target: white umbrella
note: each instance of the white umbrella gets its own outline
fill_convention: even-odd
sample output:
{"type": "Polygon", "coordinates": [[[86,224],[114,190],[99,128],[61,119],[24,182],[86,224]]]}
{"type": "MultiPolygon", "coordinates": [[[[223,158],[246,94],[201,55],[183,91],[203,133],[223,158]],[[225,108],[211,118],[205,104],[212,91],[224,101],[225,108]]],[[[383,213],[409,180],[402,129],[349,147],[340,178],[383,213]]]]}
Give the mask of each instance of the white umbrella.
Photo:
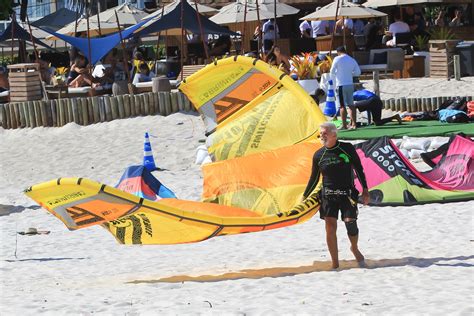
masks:
{"type": "Polygon", "coordinates": [[[344,2],[340,4],[338,12],[336,17],[337,3],[333,2],[323,7],[319,10],[301,18],[300,20],[332,20],[340,18],[357,18],[361,19],[366,18],[370,18],[386,16],[387,14],[379,11],[356,4],[348,2],[344,2]]]}
{"type": "MultiPolygon", "coordinates": [[[[245,0],[239,0],[221,8],[217,14],[210,18],[210,20],[218,24],[227,24],[244,22],[244,15],[245,17],[245,21],[258,21],[258,16],[260,20],[267,19],[275,18],[275,8],[273,0],[259,0],[259,16],[257,14],[257,8],[255,0],[247,0],[247,12],[245,15],[245,0]]],[[[300,10],[291,6],[278,2],[276,4],[276,17],[278,18],[287,15],[297,14],[300,10]]]]}
{"type": "Polygon", "coordinates": [[[375,7],[373,8],[392,6],[410,5],[421,4],[427,4],[431,3],[438,4],[461,3],[471,3],[469,2],[473,0],[368,0],[367,2],[363,4],[366,7],[375,7]]]}
{"type": "MultiPolygon", "coordinates": [[[[116,22],[112,23],[113,22],[101,22],[100,25],[101,34],[103,35],[113,33],[118,30],[116,22]]],[[[64,27],[57,31],[57,33],[73,36],[75,35],[76,27],[76,22],[72,22],[64,27]]],[[[89,21],[90,36],[93,37],[99,36],[99,25],[96,18],[94,21],[90,16],[89,21]]],[[[77,32],[87,32],[87,18],[80,18],[77,23],[77,32]]],[[[58,39],[54,35],[52,35],[46,38],[49,40],[58,39]]]]}
{"type": "MultiPolygon", "coordinates": [[[[180,0],[177,0],[165,6],[163,11],[163,8],[161,8],[141,19],[158,18],[159,18],[163,12],[164,10],[164,14],[166,14],[174,9],[180,2],[180,0]]],[[[218,11],[217,9],[207,6],[201,4],[197,4],[197,7],[200,14],[207,15],[211,15],[218,11]]],[[[195,8],[195,3],[191,1],[188,1],[192,8],[195,8]]]]}
{"type": "Polygon", "coordinates": [[[111,8],[89,18],[92,21],[97,21],[99,15],[101,27],[103,22],[108,22],[117,24],[115,12],[117,12],[118,18],[119,18],[120,26],[129,26],[134,25],[140,22],[143,18],[147,16],[147,13],[132,6],[125,2],[124,4],[111,8]]]}

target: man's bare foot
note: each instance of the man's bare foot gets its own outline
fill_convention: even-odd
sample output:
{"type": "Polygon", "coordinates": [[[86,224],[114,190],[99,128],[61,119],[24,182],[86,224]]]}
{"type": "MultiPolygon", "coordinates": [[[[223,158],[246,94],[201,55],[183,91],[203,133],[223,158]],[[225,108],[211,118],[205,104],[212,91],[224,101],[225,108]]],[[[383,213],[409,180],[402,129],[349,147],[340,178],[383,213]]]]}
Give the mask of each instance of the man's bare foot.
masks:
{"type": "Polygon", "coordinates": [[[339,263],[335,263],[337,264],[333,263],[331,267],[334,271],[335,270],[339,268],[339,263]]]}
{"type": "Polygon", "coordinates": [[[348,129],[351,130],[356,130],[357,127],[353,125],[351,126],[349,126],[348,129]]]}
{"type": "Polygon", "coordinates": [[[364,262],[364,258],[365,259],[361,252],[360,253],[359,249],[353,249],[352,247],[350,248],[352,253],[353,253],[355,258],[358,263],[364,262]]]}
{"type": "Polygon", "coordinates": [[[337,129],[340,130],[347,130],[348,129],[347,126],[341,126],[337,129]]]}

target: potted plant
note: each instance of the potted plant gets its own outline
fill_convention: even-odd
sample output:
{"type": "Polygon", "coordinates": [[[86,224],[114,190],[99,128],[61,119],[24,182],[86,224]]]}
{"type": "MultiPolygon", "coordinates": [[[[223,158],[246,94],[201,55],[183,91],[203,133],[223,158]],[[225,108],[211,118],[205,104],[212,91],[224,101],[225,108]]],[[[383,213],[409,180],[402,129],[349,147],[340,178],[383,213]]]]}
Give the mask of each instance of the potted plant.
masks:
{"type": "Polygon", "coordinates": [[[290,76],[298,82],[309,95],[314,95],[319,86],[317,78],[318,72],[318,64],[316,63],[318,54],[316,53],[302,53],[304,54],[292,56],[290,59],[290,63],[292,67],[290,74],[290,76]]]}
{"type": "Polygon", "coordinates": [[[439,77],[450,78],[454,73],[454,68],[452,62],[456,45],[459,41],[455,39],[456,37],[452,30],[446,27],[434,27],[429,33],[430,37],[429,44],[429,49],[431,57],[430,68],[430,76],[435,77],[439,77]]]}
{"type": "Polygon", "coordinates": [[[414,46],[414,56],[424,56],[424,72],[426,77],[430,77],[430,63],[429,40],[429,36],[427,35],[415,35],[414,38],[415,45],[414,46]]]}

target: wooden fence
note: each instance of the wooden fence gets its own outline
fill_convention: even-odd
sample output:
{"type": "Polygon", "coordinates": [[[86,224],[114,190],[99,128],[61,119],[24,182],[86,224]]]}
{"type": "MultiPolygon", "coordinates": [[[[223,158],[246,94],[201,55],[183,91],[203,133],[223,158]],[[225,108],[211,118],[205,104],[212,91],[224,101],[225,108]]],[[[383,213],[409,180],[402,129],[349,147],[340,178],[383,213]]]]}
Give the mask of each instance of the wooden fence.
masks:
{"type": "Polygon", "coordinates": [[[15,102],[4,104],[0,104],[0,122],[2,127],[6,129],[12,129],[28,127],[60,127],[71,122],[74,122],[80,125],[86,125],[114,120],[139,116],[154,115],[158,114],[164,116],[181,111],[190,111],[195,110],[185,95],[180,92],[153,92],[135,95],[105,96],[99,96],[83,98],[72,98],[42,101],[15,102]]]}
{"type": "MultiPolygon", "coordinates": [[[[442,97],[436,97],[414,98],[394,98],[382,100],[385,109],[389,109],[393,111],[398,111],[403,112],[407,111],[410,112],[433,111],[439,108],[442,104],[448,100],[457,98],[455,97],[444,96],[442,97]]],[[[474,100],[474,96],[465,96],[464,98],[468,101],[474,100]]]]}

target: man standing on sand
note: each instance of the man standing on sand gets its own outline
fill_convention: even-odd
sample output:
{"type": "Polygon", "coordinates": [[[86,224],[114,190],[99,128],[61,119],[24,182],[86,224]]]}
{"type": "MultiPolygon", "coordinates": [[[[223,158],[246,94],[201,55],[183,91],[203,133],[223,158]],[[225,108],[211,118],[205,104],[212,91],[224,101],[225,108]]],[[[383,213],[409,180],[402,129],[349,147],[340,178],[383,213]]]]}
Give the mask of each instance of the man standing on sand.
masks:
{"type": "Polygon", "coordinates": [[[369,195],[366,180],[360,160],[353,145],[349,143],[339,142],[337,138],[337,129],[335,125],[331,123],[324,123],[320,125],[320,136],[323,146],[313,156],[312,172],[307,186],[303,195],[304,199],[312,193],[318,184],[321,174],[322,178],[320,217],[325,220],[327,245],[332,259],[332,266],[335,270],[339,267],[337,237],[337,221],[340,210],[341,218],[344,222],[351,245],[351,250],[360,266],[364,266],[364,257],[358,248],[358,241],[359,231],[357,225],[357,217],[358,213],[357,202],[359,193],[356,189],[354,183],[354,170],[363,188],[362,199],[365,206],[369,201],[369,195]]]}
{"type": "Polygon", "coordinates": [[[342,122],[342,129],[347,129],[347,123],[346,121],[347,117],[346,106],[348,106],[351,120],[351,124],[350,129],[356,129],[356,111],[352,107],[354,102],[353,97],[354,88],[353,77],[356,76],[360,76],[361,72],[358,64],[351,56],[347,55],[344,45],[337,48],[337,57],[334,58],[330,72],[331,76],[336,79],[336,92],[339,103],[342,122]]]}

